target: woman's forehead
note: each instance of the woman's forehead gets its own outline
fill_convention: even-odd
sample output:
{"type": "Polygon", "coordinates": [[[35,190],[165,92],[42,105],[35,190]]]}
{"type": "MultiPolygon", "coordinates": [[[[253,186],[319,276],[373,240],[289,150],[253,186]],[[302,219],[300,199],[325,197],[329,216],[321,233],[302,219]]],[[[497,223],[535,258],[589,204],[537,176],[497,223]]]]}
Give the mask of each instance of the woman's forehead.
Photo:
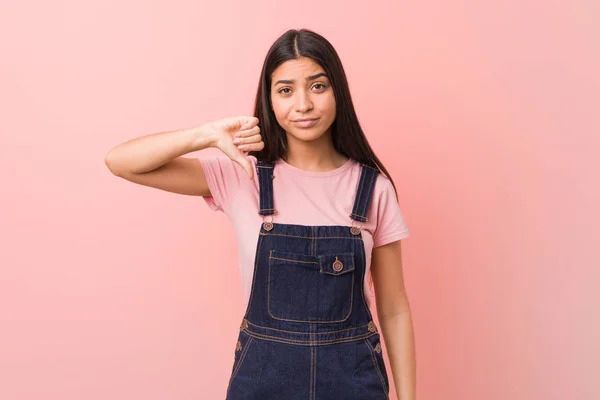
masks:
{"type": "Polygon", "coordinates": [[[274,82],[280,79],[285,80],[293,80],[299,78],[306,78],[315,75],[324,71],[322,67],[312,59],[305,57],[298,59],[294,59],[286,61],[280,65],[273,71],[272,78],[274,82]]]}

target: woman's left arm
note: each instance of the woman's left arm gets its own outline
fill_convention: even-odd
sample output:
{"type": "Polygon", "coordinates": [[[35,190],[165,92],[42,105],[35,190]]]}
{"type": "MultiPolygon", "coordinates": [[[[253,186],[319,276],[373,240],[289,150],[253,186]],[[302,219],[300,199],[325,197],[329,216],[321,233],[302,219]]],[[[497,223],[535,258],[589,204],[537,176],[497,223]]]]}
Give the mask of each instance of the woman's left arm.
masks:
{"type": "Polygon", "coordinates": [[[394,383],[399,400],[416,400],[416,363],[413,327],[409,302],[405,288],[402,267],[401,241],[399,240],[373,249],[371,264],[371,271],[376,298],[376,309],[391,367],[394,383]]]}

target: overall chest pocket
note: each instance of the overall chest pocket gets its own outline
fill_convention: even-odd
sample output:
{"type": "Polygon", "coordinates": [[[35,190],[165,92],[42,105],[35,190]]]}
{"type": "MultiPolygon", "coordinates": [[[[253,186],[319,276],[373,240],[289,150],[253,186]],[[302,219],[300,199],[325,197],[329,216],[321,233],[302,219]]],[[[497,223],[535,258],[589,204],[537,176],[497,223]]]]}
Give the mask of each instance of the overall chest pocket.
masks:
{"type": "Polygon", "coordinates": [[[268,303],[268,310],[271,317],[282,320],[306,322],[342,322],[350,316],[354,295],[355,265],[353,252],[344,252],[314,256],[271,250],[269,256],[268,303]]]}

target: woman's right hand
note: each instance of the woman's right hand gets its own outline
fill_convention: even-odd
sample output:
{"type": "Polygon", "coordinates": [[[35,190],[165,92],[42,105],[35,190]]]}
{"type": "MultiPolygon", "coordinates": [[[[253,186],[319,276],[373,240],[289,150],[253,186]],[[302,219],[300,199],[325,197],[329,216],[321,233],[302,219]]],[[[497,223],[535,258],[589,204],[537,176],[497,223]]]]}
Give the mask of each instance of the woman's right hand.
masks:
{"type": "Polygon", "coordinates": [[[209,147],[217,147],[232,160],[242,166],[252,180],[255,171],[247,155],[248,151],[261,151],[264,147],[258,124],[258,119],[250,116],[238,116],[208,122],[192,128],[149,134],[131,139],[112,148],[105,157],[105,163],[113,174],[135,183],[175,193],[190,195],[207,196],[211,195],[204,171],[198,157],[183,157],[188,153],[202,150],[209,147]]]}
{"type": "Polygon", "coordinates": [[[258,118],[251,116],[234,116],[212,121],[207,123],[206,127],[214,137],[213,146],[220,149],[224,153],[233,161],[243,167],[252,180],[254,170],[247,156],[248,151],[259,151],[263,149],[264,145],[258,124],[258,118]]]}

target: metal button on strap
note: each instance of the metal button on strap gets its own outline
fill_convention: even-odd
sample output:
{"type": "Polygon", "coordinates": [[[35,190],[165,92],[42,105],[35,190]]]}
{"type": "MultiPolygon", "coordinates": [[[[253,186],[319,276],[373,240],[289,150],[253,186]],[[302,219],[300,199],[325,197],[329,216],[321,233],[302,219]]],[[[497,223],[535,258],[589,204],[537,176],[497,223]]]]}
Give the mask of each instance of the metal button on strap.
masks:
{"type": "Polygon", "coordinates": [[[378,342],[374,349],[377,353],[381,353],[382,349],[381,348],[380,342],[379,344],[378,342]]]}
{"type": "Polygon", "coordinates": [[[372,321],[370,321],[368,325],[368,330],[371,332],[377,332],[377,328],[374,322],[372,321]]]}
{"type": "Polygon", "coordinates": [[[240,330],[244,330],[248,328],[248,323],[247,319],[244,318],[242,321],[240,328],[240,330]]]}
{"type": "MultiPolygon", "coordinates": [[[[263,226],[266,231],[271,231],[274,227],[273,221],[273,217],[270,218],[272,218],[271,221],[266,222],[268,221],[263,222],[263,226]]],[[[273,210],[273,215],[278,214],[278,212],[277,210],[273,210]]],[[[263,221],[265,217],[263,215],[263,221]]]]}
{"type": "Polygon", "coordinates": [[[360,233],[360,228],[355,226],[352,226],[350,230],[350,232],[354,235],[359,235],[360,233]]]}
{"type": "Polygon", "coordinates": [[[337,256],[336,255],[336,260],[333,264],[333,269],[337,272],[341,271],[343,268],[343,263],[340,261],[339,261],[337,256]]]}

